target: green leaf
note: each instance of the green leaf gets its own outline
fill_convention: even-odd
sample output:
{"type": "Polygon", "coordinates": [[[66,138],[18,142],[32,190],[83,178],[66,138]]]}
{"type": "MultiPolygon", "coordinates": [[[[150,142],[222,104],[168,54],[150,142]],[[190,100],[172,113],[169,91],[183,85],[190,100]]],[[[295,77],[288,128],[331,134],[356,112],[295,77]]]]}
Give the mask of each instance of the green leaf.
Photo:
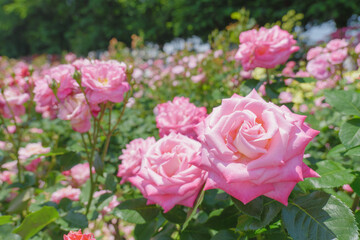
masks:
{"type": "Polygon", "coordinates": [[[62,155],[58,156],[57,157],[57,161],[61,169],[61,171],[69,170],[70,169],[77,164],[80,163],[81,157],[75,152],[68,152],[62,155]]]}
{"type": "Polygon", "coordinates": [[[212,237],[211,240],[237,240],[239,238],[239,234],[234,232],[235,231],[229,230],[220,230],[217,234],[212,237]]]}
{"type": "Polygon", "coordinates": [[[138,198],[140,199],[133,199],[127,200],[123,202],[114,209],[112,213],[117,217],[122,219],[130,223],[141,224],[143,224],[150,221],[156,217],[159,213],[159,208],[154,205],[146,205],[147,200],[143,198],[138,198]]]}
{"type": "Polygon", "coordinates": [[[11,223],[12,221],[12,216],[8,215],[3,215],[5,216],[0,216],[0,225],[5,225],[3,224],[11,223]]]}
{"type": "Polygon", "coordinates": [[[197,198],[193,208],[192,208],[188,211],[186,220],[182,227],[182,230],[180,231],[184,231],[190,222],[191,220],[195,215],[198,208],[202,202],[204,198],[204,194],[205,192],[202,187],[202,189],[197,198]]]}
{"type": "Polygon", "coordinates": [[[105,186],[107,190],[108,189],[112,191],[115,191],[116,189],[117,184],[115,176],[112,174],[107,174],[105,182],[105,186]]]}
{"type": "Polygon", "coordinates": [[[283,222],[290,236],[295,240],[301,240],[305,239],[309,240],[328,239],[334,239],[345,240],[358,239],[358,230],[354,216],[349,208],[343,203],[332,195],[318,191],[319,192],[314,192],[306,196],[300,197],[289,203],[288,207],[282,209],[282,214],[283,222]]]}
{"type": "Polygon", "coordinates": [[[348,157],[356,158],[360,157],[360,146],[359,146],[352,148],[347,151],[346,150],[345,156],[350,156],[348,157]]]}
{"type": "Polygon", "coordinates": [[[260,220],[257,219],[248,215],[242,215],[238,218],[237,229],[241,231],[245,231],[256,230],[263,227],[268,225],[278,214],[283,206],[282,204],[272,199],[266,198],[268,197],[263,197],[264,205],[260,220]]]}
{"type": "Polygon", "coordinates": [[[219,230],[224,229],[235,228],[236,226],[237,220],[240,214],[239,210],[234,206],[236,205],[232,205],[222,210],[220,214],[214,216],[210,216],[208,220],[206,221],[205,226],[206,226],[212,229],[219,230]]]}
{"type": "Polygon", "coordinates": [[[180,233],[180,240],[207,240],[211,239],[211,236],[208,229],[207,228],[200,225],[196,226],[190,226],[180,233]]]}
{"type": "Polygon", "coordinates": [[[330,158],[334,160],[339,159],[337,158],[342,157],[343,153],[347,152],[346,151],[346,147],[342,144],[340,144],[336,146],[331,149],[327,154],[327,158],[330,158]]]}
{"type": "Polygon", "coordinates": [[[162,213],[162,214],[168,221],[179,224],[183,224],[185,222],[187,214],[183,211],[183,207],[178,205],[175,206],[175,207],[170,210],[170,211],[166,213],[162,213]]]}
{"type": "Polygon", "coordinates": [[[7,210],[8,213],[18,213],[22,211],[27,208],[28,204],[31,199],[33,193],[33,189],[30,188],[23,191],[19,194],[11,201],[7,210]]]}
{"type": "Polygon", "coordinates": [[[156,221],[150,221],[150,222],[143,224],[137,224],[135,227],[134,232],[134,236],[136,240],[150,240],[150,239],[155,232],[156,230],[156,225],[157,225],[156,221]]]}
{"type": "Polygon", "coordinates": [[[21,240],[21,237],[18,235],[10,232],[12,232],[14,228],[12,225],[13,224],[3,224],[5,225],[0,225],[0,240],[21,240]]]}
{"type": "Polygon", "coordinates": [[[88,221],[85,215],[77,212],[71,211],[62,219],[68,224],[68,228],[76,230],[77,229],[83,229],[88,227],[88,221]]]}
{"type": "Polygon", "coordinates": [[[338,90],[336,91],[327,91],[325,92],[326,102],[328,103],[338,111],[345,114],[350,115],[360,116],[360,94],[356,92],[352,91],[346,91],[338,90]]]}
{"type": "Polygon", "coordinates": [[[340,139],[347,149],[355,147],[359,145],[360,145],[360,119],[356,118],[358,119],[352,119],[347,121],[340,127],[339,136],[340,139]]]}
{"type": "Polygon", "coordinates": [[[59,216],[59,214],[56,209],[52,207],[44,206],[43,208],[26,216],[24,220],[19,227],[13,230],[13,233],[15,233],[19,235],[25,240],[26,240],[33,236],[43,228],[50,223],[56,220],[59,216]]]}
{"type": "Polygon", "coordinates": [[[262,211],[263,211],[263,198],[261,197],[259,197],[246,204],[244,204],[236,198],[232,197],[232,200],[237,208],[242,212],[246,214],[259,220],[260,220],[262,211]]]}
{"type": "Polygon", "coordinates": [[[99,154],[97,153],[99,152],[95,152],[95,156],[94,165],[95,170],[98,175],[102,176],[104,171],[104,164],[101,159],[99,154]]]}
{"type": "Polygon", "coordinates": [[[351,187],[356,194],[360,196],[360,172],[355,172],[355,176],[356,176],[354,181],[350,184],[351,187]]]}
{"type": "Polygon", "coordinates": [[[316,171],[321,177],[319,178],[308,178],[303,181],[305,182],[299,182],[299,186],[306,189],[311,189],[328,188],[339,187],[345,184],[350,184],[354,180],[355,176],[351,174],[351,170],[343,167],[341,163],[329,160],[324,160],[326,161],[321,161],[316,164],[318,168],[316,171]]]}

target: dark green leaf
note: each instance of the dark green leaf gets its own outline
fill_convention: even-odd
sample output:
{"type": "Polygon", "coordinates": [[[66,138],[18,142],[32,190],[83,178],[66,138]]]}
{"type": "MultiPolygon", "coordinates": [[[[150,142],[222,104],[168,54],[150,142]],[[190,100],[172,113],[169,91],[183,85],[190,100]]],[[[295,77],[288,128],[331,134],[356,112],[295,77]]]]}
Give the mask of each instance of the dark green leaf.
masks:
{"type": "Polygon", "coordinates": [[[345,146],[347,149],[355,147],[359,145],[360,145],[360,119],[353,119],[346,121],[341,127],[339,133],[339,137],[341,141],[345,146]]]}
{"type": "Polygon", "coordinates": [[[212,237],[211,240],[237,240],[239,238],[239,234],[234,232],[235,231],[227,230],[220,230],[217,234],[212,237]]]}
{"type": "Polygon", "coordinates": [[[316,164],[318,168],[316,171],[321,177],[319,178],[308,178],[303,181],[305,182],[300,182],[299,185],[300,186],[307,189],[313,189],[326,188],[339,187],[345,184],[350,184],[354,180],[355,176],[351,174],[351,170],[343,167],[340,163],[334,161],[328,160],[324,160],[326,161],[321,161],[316,164]]]}
{"type": "Polygon", "coordinates": [[[180,233],[180,240],[207,240],[211,239],[211,236],[208,229],[202,226],[190,226],[188,227],[180,233]]]}
{"type": "Polygon", "coordinates": [[[134,235],[136,240],[150,240],[150,239],[155,232],[156,230],[156,225],[157,225],[156,221],[150,221],[150,222],[143,224],[137,224],[135,227],[134,231],[134,235]]]}
{"type": "Polygon", "coordinates": [[[261,197],[259,197],[246,204],[244,204],[240,201],[237,199],[232,197],[232,200],[237,208],[244,213],[259,220],[260,220],[262,211],[263,211],[263,198],[261,197]]]}
{"type": "Polygon", "coordinates": [[[236,226],[238,217],[240,213],[237,208],[233,205],[230,206],[222,210],[221,213],[215,216],[210,216],[208,220],[206,221],[205,226],[217,230],[233,228],[237,227],[236,226]]]}
{"type": "Polygon", "coordinates": [[[268,197],[263,197],[264,203],[264,205],[260,220],[259,220],[248,215],[242,215],[238,218],[237,229],[241,231],[243,231],[256,230],[265,226],[269,224],[278,214],[283,206],[282,204],[272,199],[266,198],[268,197]]]}
{"type": "Polygon", "coordinates": [[[33,236],[43,228],[47,225],[55,220],[59,217],[59,214],[56,209],[52,207],[44,206],[43,208],[26,216],[24,220],[19,227],[13,230],[13,233],[15,233],[19,235],[24,239],[26,240],[33,236]]]}
{"type": "Polygon", "coordinates": [[[88,227],[88,221],[85,215],[77,212],[70,211],[63,219],[64,220],[65,220],[68,225],[68,228],[73,229],[83,229],[88,227]]]}
{"type": "Polygon", "coordinates": [[[171,222],[179,224],[183,224],[185,222],[187,214],[183,211],[183,207],[178,205],[175,206],[175,207],[170,210],[170,211],[166,213],[162,213],[165,218],[171,222]]]}
{"type": "Polygon", "coordinates": [[[116,189],[117,184],[115,176],[112,174],[107,174],[105,182],[105,186],[107,190],[108,189],[112,191],[115,191],[116,189]]]}
{"type": "Polygon", "coordinates": [[[143,224],[150,221],[156,217],[159,213],[159,208],[156,207],[156,205],[146,205],[147,200],[143,198],[138,198],[140,199],[133,199],[127,200],[123,202],[114,209],[112,213],[119,218],[131,223],[142,224],[143,224]]]}
{"type": "Polygon", "coordinates": [[[9,206],[7,210],[8,213],[18,213],[22,211],[27,208],[28,204],[31,199],[33,193],[33,189],[26,189],[19,194],[11,201],[9,206]]]}
{"type": "Polygon", "coordinates": [[[68,152],[64,154],[63,155],[57,156],[57,161],[62,171],[68,170],[70,169],[77,164],[80,163],[81,157],[75,152],[68,152]]]}
{"type": "Polygon", "coordinates": [[[95,170],[98,175],[102,176],[104,171],[104,164],[101,159],[100,155],[96,152],[95,155],[94,166],[95,170]]]}
{"type": "Polygon", "coordinates": [[[349,208],[344,205],[340,200],[329,194],[322,192],[314,192],[306,196],[300,197],[289,203],[288,207],[283,208],[282,215],[283,221],[287,230],[292,238],[295,240],[312,239],[316,240],[321,239],[334,239],[345,240],[358,239],[358,230],[354,216],[349,208]]]}
{"type": "Polygon", "coordinates": [[[336,91],[327,91],[325,92],[326,102],[328,103],[338,111],[345,114],[350,115],[360,116],[360,94],[356,92],[352,91],[346,91],[338,90],[336,91]]]}

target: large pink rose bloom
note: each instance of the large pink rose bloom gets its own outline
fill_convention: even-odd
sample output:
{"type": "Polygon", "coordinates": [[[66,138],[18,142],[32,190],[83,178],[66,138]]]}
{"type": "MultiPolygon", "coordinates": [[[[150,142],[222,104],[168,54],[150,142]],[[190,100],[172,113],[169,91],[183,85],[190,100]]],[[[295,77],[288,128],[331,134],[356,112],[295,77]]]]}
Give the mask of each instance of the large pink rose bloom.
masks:
{"type": "Polygon", "coordinates": [[[51,201],[52,201],[58,204],[63,198],[67,198],[73,201],[79,201],[79,199],[81,191],[80,189],[73,188],[70,186],[68,186],[68,187],[60,189],[51,194],[51,201]]]}
{"type": "Polygon", "coordinates": [[[55,80],[56,83],[58,84],[57,95],[60,100],[63,100],[68,96],[73,93],[77,93],[80,92],[79,86],[73,78],[74,73],[75,71],[75,67],[69,64],[64,64],[51,68],[46,76],[48,84],[52,84],[50,83],[55,80]]]}
{"type": "Polygon", "coordinates": [[[133,140],[128,144],[126,145],[126,149],[123,150],[123,154],[118,158],[123,161],[120,163],[119,168],[117,175],[118,177],[122,177],[121,184],[125,182],[130,177],[135,176],[138,171],[139,171],[142,159],[147,150],[153,145],[156,141],[154,137],[149,137],[146,139],[141,139],[141,138],[133,140]]]}
{"type": "Polygon", "coordinates": [[[303,163],[303,158],[305,147],[319,132],[308,127],[304,122],[306,117],[292,113],[286,106],[279,107],[272,103],[267,103],[254,90],[246,98],[235,94],[231,98],[223,99],[222,104],[214,109],[201,125],[199,139],[203,145],[202,152],[202,158],[197,158],[190,162],[209,172],[208,178],[205,189],[219,188],[246,204],[260,195],[264,195],[287,205],[289,195],[297,182],[302,181],[307,177],[319,177],[319,175],[303,163]]]}
{"type": "Polygon", "coordinates": [[[269,29],[262,27],[258,30],[254,29],[247,31],[241,33],[239,37],[240,41],[239,49],[235,55],[235,59],[241,61],[244,70],[248,71],[253,69],[257,67],[267,68],[268,69],[275,68],[277,65],[285,63],[287,61],[291,54],[299,50],[299,46],[293,46],[296,44],[296,40],[293,39],[293,36],[286,31],[281,29],[277,25],[269,29]]]}
{"type": "Polygon", "coordinates": [[[194,104],[190,103],[188,98],[182,97],[175,97],[172,102],[170,100],[166,103],[159,104],[155,109],[157,127],[159,130],[160,137],[169,134],[171,132],[180,133],[189,137],[196,139],[197,135],[196,130],[196,125],[204,119],[207,115],[206,108],[204,107],[196,107],[194,104]]]}
{"type": "Polygon", "coordinates": [[[86,102],[84,95],[82,93],[76,94],[72,96],[68,96],[64,101],[64,102],[59,105],[59,110],[58,117],[63,120],[70,120],[72,128],[76,131],[82,133],[89,131],[91,127],[91,111],[95,115],[99,110],[98,106],[94,105],[91,110],[86,102]]]}
{"type": "Polygon", "coordinates": [[[128,178],[130,182],[137,187],[148,201],[147,204],[152,204],[156,203],[160,205],[164,208],[164,212],[168,211],[176,205],[183,205],[188,207],[192,207],[196,198],[202,187],[207,177],[207,172],[189,163],[192,161],[200,161],[201,144],[199,142],[180,134],[172,133],[155,142],[146,153],[142,160],[142,164],[137,176],[128,178]]]}
{"type": "Polygon", "coordinates": [[[96,104],[108,101],[117,103],[122,101],[124,93],[131,89],[127,81],[126,83],[126,65],[113,60],[108,61],[96,61],[91,64],[84,65],[80,68],[82,75],[82,84],[86,89],[88,99],[90,103],[96,104]]]}

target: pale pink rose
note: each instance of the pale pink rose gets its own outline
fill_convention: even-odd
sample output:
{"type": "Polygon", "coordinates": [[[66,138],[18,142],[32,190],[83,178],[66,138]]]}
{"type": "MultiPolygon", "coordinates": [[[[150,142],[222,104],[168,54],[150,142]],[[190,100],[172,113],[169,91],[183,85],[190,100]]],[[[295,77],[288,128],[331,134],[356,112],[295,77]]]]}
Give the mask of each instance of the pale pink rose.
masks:
{"type": "Polygon", "coordinates": [[[313,59],[318,56],[324,52],[324,48],[323,48],[319,46],[309,49],[308,53],[307,51],[307,56],[306,58],[308,61],[312,59],[313,59]]]}
{"type": "MultiPolygon", "coordinates": [[[[90,178],[89,163],[86,163],[82,164],[78,164],[72,167],[70,170],[63,172],[64,175],[72,177],[71,178],[71,185],[74,187],[80,187],[84,184],[85,184],[88,179],[90,178]]],[[[92,169],[92,172],[95,173],[95,169],[92,169]]]]}
{"type": "Polygon", "coordinates": [[[330,55],[329,61],[333,64],[340,64],[345,61],[345,60],[348,55],[348,49],[346,48],[342,48],[344,49],[339,49],[335,51],[333,51],[330,55]]]}
{"type": "Polygon", "coordinates": [[[37,106],[37,107],[36,111],[40,112],[51,111],[50,109],[55,109],[58,103],[58,101],[53,91],[49,86],[52,82],[52,81],[48,75],[47,77],[41,78],[36,79],[35,83],[34,92],[34,101],[36,102],[37,106]]]}
{"type": "Polygon", "coordinates": [[[12,162],[8,162],[1,165],[1,168],[5,169],[4,171],[0,172],[0,183],[8,182],[6,183],[11,184],[13,183],[13,179],[16,178],[17,172],[17,161],[10,161],[12,162]]]}
{"type": "Polygon", "coordinates": [[[132,77],[136,80],[142,79],[141,78],[143,75],[143,71],[141,69],[137,68],[135,68],[132,74],[132,77]]]}
{"type": "Polygon", "coordinates": [[[16,126],[15,125],[11,125],[7,127],[7,131],[12,134],[16,132],[16,126]]]}
{"type": "Polygon", "coordinates": [[[360,43],[358,43],[355,48],[355,53],[359,54],[360,52],[360,43]]]}
{"type": "Polygon", "coordinates": [[[222,54],[223,56],[223,50],[219,49],[221,50],[216,50],[214,53],[214,58],[217,58],[221,56],[222,54]]]}
{"type": "Polygon", "coordinates": [[[353,189],[352,188],[349,184],[346,184],[342,186],[343,190],[349,193],[353,193],[353,189]]]}
{"type": "Polygon", "coordinates": [[[230,98],[224,99],[219,107],[214,108],[212,113],[202,122],[199,128],[199,139],[202,144],[202,158],[194,159],[191,163],[209,172],[208,179],[204,189],[219,188],[246,204],[260,195],[264,195],[287,205],[288,197],[296,184],[308,177],[320,177],[317,173],[308,167],[303,161],[305,147],[319,132],[310,128],[304,122],[306,117],[292,113],[286,106],[279,107],[270,102],[265,102],[254,90],[246,98],[235,94],[230,98]]]}
{"type": "Polygon", "coordinates": [[[28,130],[32,133],[41,134],[43,133],[43,130],[38,128],[31,128],[28,130]]]}
{"type": "Polygon", "coordinates": [[[191,55],[190,58],[189,63],[188,61],[188,66],[190,69],[194,69],[197,65],[197,61],[196,57],[195,57],[191,55]]]}
{"type": "Polygon", "coordinates": [[[203,82],[206,78],[206,77],[205,73],[200,73],[202,74],[195,75],[191,77],[192,82],[196,83],[203,82]]]}
{"type": "Polygon", "coordinates": [[[172,73],[177,75],[183,73],[185,70],[184,66],[180,65],[178,65],[172,68],[172,73]]]}
{"type": "Polygon", "coordinates": [[[111,212],[114,208],[120,204],[120,203],[121,202],[117,201],[117,197],[114,195],[111,200],[109,204],[110,205],[105,206],[101,211],[101,214],[105,215],[111,212]]]}
{"type": "Polygon", "coordinates": [[[74,66],[73,66],[69,64],[64,64],[51,68],[48,73],[45,77],[46,80],[49,85],[49,87],[54,80],[57,85],[58,83],[57,94],[58,98],[62,101],[68,96],[75,93],[79,93],[80,89],[77,83],[73,78],[73,77],[75,70],[74,66]]]}
{"type": "Polygon", "coordinates": [[[96,240],[93,234],[89,233],[91,234],[82,234],[81,230],[78,230],[78,232],[70,231],[68,234],[63,236],[63,240],[96,240]]]}
{"type": "Polygon", "coordinates": [[[299,50],[299,46],[293,46],[296,44],[296,40],[293,39],[293,36],[286,31],[281,29],[277,25],[269,29],[262,27],[258,30],[255,29],[247,31],[241,33],[239,37],[240,43],[239,49],[235,55],[235,59],[240,61],[245,71],[251,70],[257,67],[268,68],[275,68],[277,65],[285,63],[287,61],[291,54],[299,50]]]}
{"type": "Polygon", "coordinates": [[[22,92],[19,88],[15,87],[9,87],[5,89],[3,94],[0,93],[0,114],[2,114],[4,118],[8,118],[17,117],[25,114],[26,110],[24,105],[30,98],[29,94],[25,93],[22,92]]]}
{"type": "Polygon", "coordinates": [[[13,69],[15,76],[23,78],[29,76],[30,76],[29,68],[28,64],[27,64],[24,62],[21,61],[19,62],[15,65],[13,69]]]}
{"type": "Polygon", "coordinates": [[[289,78],[288,78],[284,80],[285,85],[287,85],[287,86],[291,84],[294,80],[295,79],[289,78]]]}
{"type": "MultiPolygon", "coordinates": [[[[39,154],[44,154],[50,152],[50,147],[44,148],[40,142],[37,143],[31,143],[27,144],[23,149],[23,147],[19,149],[18,156],[19,154],[19,159],[22,163],[26,163],[27,159],[29,159],[31,156],[39,154]]],[[[44,157],[40,157],[33,159],[30,163],[25,166],[25,168],[27,171],[31,171],[33,172],[37,170],[37,167],[41,161],[44,157]]]]}
{"type": "Polygon", "coordinates": [[[89,65],[93,64],[92,63],[89,59],[79,59],[75,60],[73,63],[72,61],[72,65],[77,69],[75,70],[79,70],[83,67],[89,65]]]}
{"type": "Polygon", "coordinates": [[[299,107],[299,111],[302,112],[308,112],[309,110],[308,106],[305,104],[301,104],[299,107]]]}
{"type": "Polygon", "coordinates": [[[240,76],[244,79],[248,79],[252,78],[252,71],[248,71],[242,70],[240,72],[240,76]]]}
{"type": "Polygon", "coordinates": [[[68,186],[68,187],[60,189],[52,193],[51,197],[51,201],[57,203],[58,205],[62,198],[67,198],[73,201],[79,201],[79,199],[81,191],[80,189],[73,188],[70,186],[68,186]]]}
{"type": "Polygon", "coordinates": [[[59,105],[59,110],[58,117],[63,120],[70,120],[72,128],[76,131],[82,133],[89,131],[91,127],[91,111],[95,115],[99,112],[99,107],[95,105],[92,105],[92,109],[90,109],[86,102],[84,95],[80,93],[72,96],[68,96],[64,101],[64,102],[59,105]]]}
{"type": "Polygon", "coordinates": [[[0,150],[7,151],[11,149],[12,145],[11,143],[5,142],[4,141],[0,141],[0,150]]]}
{"type": "Polygon", "coordinates": [[[308,72],[301,70],[299,70],[295,75],[295,77],[300,77],[305,78],[306,77],[310,77],[310,74],[308,72]]]}
{"type": "Polygon", "coordinates": [[[278,95],[280,96],[278,97],[280,101],[280,103],[288,103],[292,102],[292,94],[289,92],[282,92],[278,95]]]}
{"type": "Polygon", "coordinates": [[[327,43],[326,48],[327,49],[332,52],[337,50],[343,48],[347,47],[348,45],[347,41],[344,39],[335,39],[331,40],[331,41],[327,43]]]}
{"type": "Polygon", "coordinates": [[[153,145],[156,141],[154,137],[148,137],[148,138],[144,140],[145,139],[140,138],[133,140],[128,144],[127,144],[125,149],[123,150],[123,154],[119,156],[119,160],[122,160],[121,164],[119,165],[119,169],[117,175],[117,177],[122,177],[121,184],[128,180],[129,177],[135,176],[138,171],[139,171],[142,159],[147,150],[153,145]]]}
{"type": "Polygon", "coordinates": [[[335,70],[333,65],[329,62],[330,54],[323,54],[311,60],[307,63],[306,69],[308,73],[309,73],[317,79],[320,80],[324,80],[328,78],[333,74],[335,70]]]}
{"type": "Polygon", "coordinates": [[[126,65],[113,60],[107,61],[95,61],[91,64],[85,65],[81,67],[82,79],[81,85],[86,88],[87,97],[90,103],[96,104],[109,101],[116,103],[123,101],[123,97],[124,93],[130,89],[130,85],[126,80],[126,65]]]}
{"type": "Polygon", "coordinates": [[[190,103],[188,98],[182,97],[175,97],[172,102],[163,103],[156,106],[157,111],[156,118],[157,127],[159,131],[160,138],[172,132],[180,133],[189,137],[196,139],[197,135],[196,130],[196,125],[200,122],[207,116],[207,112],[205,107],[196,107],[194,104],[190,103]]]}
{"type": "Polygon", "coordinates": [[[180,134],[173,133],[163,137],[148,149],[142,160],[141,167],[136,176],[129,178],[129,181],[140,190],[144,197],[148,199],[147,204],[158,204],[164,208],[164,212],[167,212],[176,205],[183,205],[188,207],[192,207],[197,196],[201,190],[207,176],[207,172],[202,170],[195,166],[190,164],[191,161],[195,161],[201,158],[200,152],[201,150],[201,145],[199,142],[180,134]]]}
{"type": "Polygon", "coordinates": [[[66,62],[71,63],[75,61],[77,57],[76,54],[75,54],[71,52],[69,53],[67,53],[64,58],[66,62]]]}

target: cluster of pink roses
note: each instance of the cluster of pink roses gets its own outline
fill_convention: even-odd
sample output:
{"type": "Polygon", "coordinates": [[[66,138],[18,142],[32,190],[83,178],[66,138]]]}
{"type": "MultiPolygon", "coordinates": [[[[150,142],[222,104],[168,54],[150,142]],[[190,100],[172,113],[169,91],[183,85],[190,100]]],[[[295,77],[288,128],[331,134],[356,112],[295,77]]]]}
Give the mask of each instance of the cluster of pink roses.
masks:
{"type": "Polygon", "coordinates": [[[335,39],[326,44],[325,48],[318,46],[309,50],[307,54],[307,60],[309,61],[306,67],[308,73],[309,73],[317,79],[320,80],[326,80],[330,78],[334,75],[337,65],[342,64],[348,55],[348,42],[344,39],[335,39]]]}
{"type": "Polygon", "coordinates": [[[200,109],[190,109],[188,100],[181,102],[188,107],[183,108],[179,102],[183,98],[177,98],[167,106],[158,105],[156,109],[157,118],[161,139],[157,141],[153,138],[134,140],[128,144],[120,157],[122,162],[119,166],[118,176],[122,178],[122,182],[129,181],[138,188],[150,204],[157,203],[168,211],[177,204],[191,207],[205,183],[204,189],[220,188],[245,204],[262,194],[287,205],[288,197],[297,182],[302,181],[308,177],[318,177],[319,175],[303,163],[304,147],[319,133],[304,124],[305,117],[293,113],[285,106],[279,107],[272,103],[266,102],[254,91],[245,97],[235,95],[228,99],[224,99],[219,107],[214,108],[212,113],[206,117],[206,111],[200,109]],[[189,108],[192,115],[185,114],[189,108]],[[197,113],[202,113],[199,118],[197,113]],[[188,124],[188,129],[184,123],[188,124]]]}
{"type": "Polygon", "coordinates": [[[128,91],[130,87],[126,79],[126,65],[113,60],[105,61],[76,60],[71,64],[64,64],[49,69],[40,77],[35,80],[34,94],[35,94],[34,100],[37,104],[37,111],[43,113],[43,116],[57,117],[63,120],[70,120],[74,130],[83,133],[88,131],[91,127],[91,116],[96,116],[100,109],[99,105],[109,102],[118,103],[122,101],[124,93],[128,91]]]}
{"type": "Polygon", "coordinates": [[[83,234],[81,230],[76,231],[78,232],[70,231],[68,234],[63,236],[63,240],[96,240],[94,236],[92,235],[94,234],[83,234]]]}

